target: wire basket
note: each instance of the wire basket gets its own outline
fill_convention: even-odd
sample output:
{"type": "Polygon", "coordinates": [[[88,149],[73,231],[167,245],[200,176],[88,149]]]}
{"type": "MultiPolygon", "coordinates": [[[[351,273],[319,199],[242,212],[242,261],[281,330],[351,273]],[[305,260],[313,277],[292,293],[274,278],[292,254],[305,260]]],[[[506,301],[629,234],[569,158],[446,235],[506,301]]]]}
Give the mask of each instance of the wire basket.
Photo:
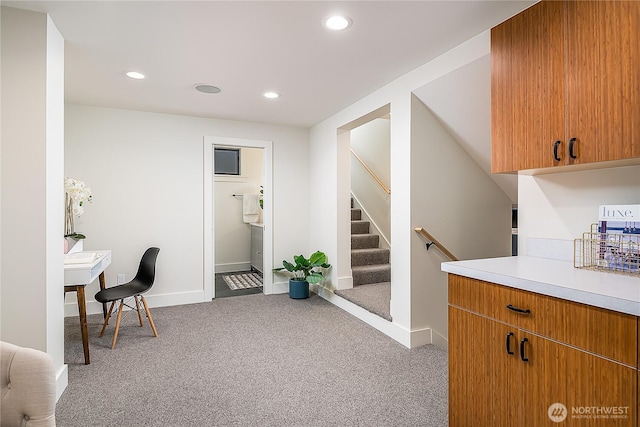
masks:
{"type": "Polygon", "coordinates": [[[598,224],[593,224],[590,232],[583,233],[583,238],[574,240],[574,267],[602,271],[612,272],[626,274],[636,276],[640,276],[640,234],[616,233],[598,232],[598,224]]]}

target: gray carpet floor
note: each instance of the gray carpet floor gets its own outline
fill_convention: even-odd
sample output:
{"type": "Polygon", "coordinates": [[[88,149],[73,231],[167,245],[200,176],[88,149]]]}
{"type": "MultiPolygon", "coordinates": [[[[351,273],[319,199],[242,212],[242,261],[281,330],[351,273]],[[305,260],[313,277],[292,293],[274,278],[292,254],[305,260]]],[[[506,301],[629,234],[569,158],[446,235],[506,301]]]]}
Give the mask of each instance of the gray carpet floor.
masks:
{"type": "Polygon", "coordinates": [[[111,324],[104,337],[98,338],[102,315],[89,315],[91,365],[84,365],[78,317],[65,318],[65,362],[69,364],[69,384],[56,406],[57,426],[395,426],[447,426],[447,353],[431,345],[410,350],[314,294],[307,300],[294,300],[285,295],[256,294],[216,300],[204,303],[151,309],[160,337],[154,338],[147,322],[140,329],[134,312],[123,322],[115,350],[110,350],[113,328],[111,324]]]}
{"type": "Polygon", "coordinates": [[[384,282],[378,283],[354,286],[354,288],[336,291],[335,294],[350,301],[359,306],[389,321],[393,321],[390,312],[391,282],[384,282]]]}

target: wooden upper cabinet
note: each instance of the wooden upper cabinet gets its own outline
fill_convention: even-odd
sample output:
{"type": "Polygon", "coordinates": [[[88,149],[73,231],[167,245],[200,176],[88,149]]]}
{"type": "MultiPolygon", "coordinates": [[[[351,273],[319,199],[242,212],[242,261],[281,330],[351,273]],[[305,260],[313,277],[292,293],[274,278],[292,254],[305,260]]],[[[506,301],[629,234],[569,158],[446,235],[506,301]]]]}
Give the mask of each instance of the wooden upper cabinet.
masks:
{"type": "Polygon", "coordinates": [[[640,1],[548,1],[544,0],[492,29],[491,34],[492,98],[492,172],[497,173],[640,157],[640,38],[636,32],[640,23],[640,1]]]}
{"type": "Polygon", "coordinates": [[[565,3],[566,13],[566,33],[567,45],[566,56],[568,97],[567,102],[567,141],[575,138],[575,159],[569,159],[574,164],[640,157],[640,33],[640,1],[570,1],[565,3]]]}
{"type": "Polygon", "coordinates": [[[491,30],[491,79],[492,133],[492,172],[507,172],[540,167],[550,167],[558,163],[553,156],[553,142],[564,139],[564,103],[563,7],[562,2],[540,2],[491,30]]]}

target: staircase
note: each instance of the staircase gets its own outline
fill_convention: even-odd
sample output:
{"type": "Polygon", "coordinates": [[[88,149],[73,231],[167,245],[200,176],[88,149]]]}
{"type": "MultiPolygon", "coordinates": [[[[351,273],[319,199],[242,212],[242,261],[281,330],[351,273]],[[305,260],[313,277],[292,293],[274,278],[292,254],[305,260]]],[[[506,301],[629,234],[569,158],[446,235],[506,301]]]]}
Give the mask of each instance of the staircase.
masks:
{"type": "Polygon", "coordinates": [[[379,236],[370,232],[370,222],[362,220],[362,213],[360,209],[354,208],[352,199],[351,218],[351,260],[353,284],[353,289],[336,291],[336,294],[350,301],[387,320],[391,321],[390,310],[390,283],[391,277],[390,250],[379,247],[379,236]]]}
{"type": "Polygon", "coordinates": [[[370,222],[361,220],[361,209],[351,208],[351,260],[353,280],[353,285],[356,286],[375,283],[389,282],[391,278],[391,268],[389,262],[390,254],[389,249],[379,248],[379,236],[370,233],[370,222]]]}

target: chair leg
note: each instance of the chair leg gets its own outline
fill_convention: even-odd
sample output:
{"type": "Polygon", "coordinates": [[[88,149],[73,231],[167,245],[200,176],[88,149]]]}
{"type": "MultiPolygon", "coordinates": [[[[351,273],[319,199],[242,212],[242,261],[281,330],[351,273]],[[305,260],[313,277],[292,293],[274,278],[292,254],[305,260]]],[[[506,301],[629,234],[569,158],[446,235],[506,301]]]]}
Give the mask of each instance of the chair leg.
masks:
{"type": "Polygon", "coordinates": [[[140,295],[140,297],[144,306],[145,310],[154,334],[154,338],[158,336],[158,334],[155,326],[150,312],[146,301],[144,297],[145,296],[140,295]]]}
{"type": "Polygon", "coordinates": [[[139,321],[141,328],[143,325],[143,321],[141,313],[140,306],[137,294],[134,298],[136,303],[136,307],[138,315],[139,321]]]}
{"type": "Polygon", "coordinates": [[[120,304],[118,312],[116,324],[113,338],[112,343],[111,349],[115,348],[117,338],[120,324],[122,316],[123,308],[124,304],[124,300],[120,300],[120,304]]]}
{"type": "Polygon", "coordinates": [[[112,311],[114,307],[115,301],[112,301],[112,302],[109,309],[104,321],[103,326],[99,335],[101,337],[102,337],[104,333],[109,320],[112,313],[112,311]]]}

